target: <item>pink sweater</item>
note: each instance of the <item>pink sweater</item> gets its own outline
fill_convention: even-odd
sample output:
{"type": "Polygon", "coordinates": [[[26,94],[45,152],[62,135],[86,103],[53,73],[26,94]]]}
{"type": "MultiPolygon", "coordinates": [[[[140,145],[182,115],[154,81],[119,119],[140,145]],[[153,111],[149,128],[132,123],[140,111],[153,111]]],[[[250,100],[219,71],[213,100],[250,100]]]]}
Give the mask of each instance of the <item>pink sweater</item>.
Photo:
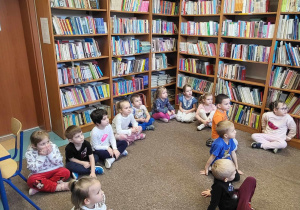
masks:
{"type": "Polygon", "coordinates": [[[276,138],[283,140],[291,140],[296,134],[296,125],[292,117],[288,114],[284,116],[278,116],[276,115],[272,112],[267,112],[263,114],[262,119],[262,132],[265,133],[270,134],[276,138]],[[287,130],[289,130],[289,132],[287,135],[287,130]]]}

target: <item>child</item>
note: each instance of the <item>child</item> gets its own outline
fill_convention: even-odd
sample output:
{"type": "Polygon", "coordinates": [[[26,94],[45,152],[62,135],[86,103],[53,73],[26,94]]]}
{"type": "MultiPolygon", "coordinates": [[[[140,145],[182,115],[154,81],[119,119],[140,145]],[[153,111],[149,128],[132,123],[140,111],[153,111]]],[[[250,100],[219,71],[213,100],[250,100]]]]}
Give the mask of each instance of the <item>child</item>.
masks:
{"type": "Polygon", "coordinates": [[[107,111],[103,109],[95,109],[91,114],[91,118],[95,125],[91,132],[91,142],[94,152],[99,158],[99,159],[104,160],[106,169],[107,168],[111,168],[112,163],[117,159],[119,158],[120,154],[124,155],[125,156],[129,153],[125,150],[127,146],[128,145],[126,141],[116,141],[111,125],[109,124],[109,120],[107,111]]]}
{"type": "Polygon", "coordinates": [[[101,188],[101,184],[100,181],[93,177],[81,177],[78,181],[74,180],[70,182],[69,186],[71,191],[71,201],[74,206],[71,210],[106,210],[107,208],[105,204],[105,197],[104,193],[101,188]]]}
{"type": "Polygon", "coordinates": [[[69,190],[68,186],[68,182],[62,182],[69,178],[70,174],[69,170],[63,167],[63,159],[59,150],[58,147],[49,140],[49,136],[47,132],[39,130],[32,133],[30,137],[31,144],[28,148],[25,155],[27,162],[27,167],[30,171],[29,177],[27,181],[28,186],[30,187],[29,191],[29,195],[33,195],[40,191],[43,192],[49,192],[62,191],[69,190]]]}
{"type": "Polygon", "coordinates": [[[115,138],[118,140],[126,140],[128,144],[128,145],[136,140],[143,139],[145,139],[146,135],[144,133],[140,133],[142,132],[142,127],[137,125],[139,124],[137,122],[134,118],[133,113],[132,115],[131,110],[130,103],[126,100],[121,100],[116,104],[116,108],[119,112],[115,117],[112,122],[112,127],[115,134],[115,138]],[[132,128],[129,128],[130,123],[132,126],[132,128]]]}
{"type": "Polygon", "coordinates": [[[178,112],[176,116],[177,121],[186,122],[193,122],[195,118],[195,113],[197,100],[192,96],[192,89],[190,85],[187,84],[183,86],[183,96],[182,94],[179,98],[179,108],[178,112]]]}
{"type": "Polygon", "coordinates": [[[236,131],[233,123],[229,121],[222,121],[218,123],[216,130],[219,136],[219,138],[218,138],[214,141],[210,150],[210,154],[211,154],[205,166],[205,170],[203,170],[199,173],[203,174],[208,175],[209,168],[214,162],[215,161],[219,159],[229,159],[233,161],[235,165],[235,167],[237,171],[234,181],[238,181],[240,178],[239,174],[243,174],[243,172],[239,170],[238,171],[238,166],[237,159],[235,151],[236,147],[235,142],[232,140],[234,139],[236,135],[236,131]]]}
{"type": "Polygon", "coordinates": [[[65,148],[66,162],[66,166],[71,172],[74,179],[78,179],[78,175],[90,174],[91,177],[96,177],[96,174],[103,174],[103,168],[100,166],[95,166],[95,162],[98,162],[99,158],[96,154],[94,157],[91,145],[88,141],[85,140],[80,127],[75,125],[71,125],[65,130],[65,135],[69,141],[69,144],[65,148]]]}
{"type": "Polygon", "coordinates": [[[131,97],[131,102],[133,106],[133,114],[136,121],[137,121],[139,126],[141,126],[143,131],[146,130],[154,130],[155,128],[153,124],[154,120],[153,118],[150,118],[150,115],[146,107],[142,104],[141,97],[137,94],[133,94],[131,97]]]}
{"type": "Polygon", "coordinates": [[[284,149],[287,145],[286,141],[290,141],[296,134],[296,125],[293,119],[287,112],[287,105],[281,101],[280,101],[270,103],[270,108],[271,112],[267,112],[263,114],[262,119],[262,133],[256,133],[252,134],[252,138],[255,142],[251,143],[252,148],[272,149],[274,153],[277,153],[278,149],[284,149]],[[289,131],[287,135],[288,129],[289,131]]]}
{"type": "Polygon", "coordinates": [[[174,108],[170,103],[168,99],[168,95],[167,90],[165,87],[161,86],[157,89],[156,93],[155,100],[153,103],[152,112],[152,116],[154,119],[158,119],[164,122],[169,122],[169,120],[174,118],[176,117],[174,108]]]}
{"type": "Polygon", "coordinates": [[[216,107],[213,103],[213,95],[210,93],[204,93],[203,95],[199,97],[199,104],[198,108],[196,112],[196,118],[201,124],[196,129],[200,131],[207,126],[212,127],[212,120],[215,112],[217,108],[216,107]]]}
{"type": "Polygon", "coordinates": [[[256,179],[252,177],[247,177],[240,187],[240,188],[235,190],[231,182],[235,178],[236,169],[232,161],[225,159],[220,159],[214,162],[212,167],[212,171],[214,178],[214,183],[212,186],[212,190],[207,189],[200,194],[205,197],[211,197],[211,201],[208,210],[215,210],[218,206],[220,210],[251,210],[251,200],[255,191],[256,185],[256,179]]]}

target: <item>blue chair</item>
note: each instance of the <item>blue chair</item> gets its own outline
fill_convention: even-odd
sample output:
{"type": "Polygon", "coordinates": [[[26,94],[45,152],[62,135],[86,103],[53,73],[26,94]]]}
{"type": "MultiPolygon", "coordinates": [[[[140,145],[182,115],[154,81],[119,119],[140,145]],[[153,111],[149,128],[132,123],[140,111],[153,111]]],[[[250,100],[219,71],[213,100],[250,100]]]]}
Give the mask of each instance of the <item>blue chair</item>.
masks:
{"type": "Polygon", "coordinates": [[[27,183],[27,179],[21,174],[22,167],[23,147],[23,131],[21,131],[22,127],[22,125],[20,121],[15,118],[11,118],[11,126],[12,132],[15,136],[15,146],[14,155],[12,158],[11,156],[7,150],[0,144],[0,186],[1,198],[4,209],[5,210],[9,210],[9,209],[4,183],[5,182],[8,184],[16,191],[33,206],[37,209],[41,209],[30,199],[12,183],[11,178],[18,175],[19,176],[27,183]],[[15,160],[17,158],[18,162],[15,160]]]}

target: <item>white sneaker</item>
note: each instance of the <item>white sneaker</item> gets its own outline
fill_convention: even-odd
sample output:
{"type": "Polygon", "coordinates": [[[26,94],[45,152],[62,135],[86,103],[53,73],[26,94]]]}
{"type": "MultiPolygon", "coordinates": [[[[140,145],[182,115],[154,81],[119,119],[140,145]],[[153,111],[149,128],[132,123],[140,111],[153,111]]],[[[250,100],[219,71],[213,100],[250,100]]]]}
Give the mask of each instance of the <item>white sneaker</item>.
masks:
{"type": "Polygon", "coordinates": [[[127,150],[124,150],[122,153],[123,156],[127,156],[128,154],[127,150]]]}
{"type": "Polygon", "coordinates": [[[170,120],[176,118],[176,114],[174,114],[170,116],[170,120]]]}
{"type": "Polygon", "coordinates": [[[33,195],[39,192],[39,191],[33,188],[30,188],[29,191],[29,195],[33,195]]]}
{"type": "Polygon", "coordinates": [[[212,122],[211,122],[208,124],[210,128],[211,126],[212,128],[212,122]]]}
{"type": "Polygon", "coordinates": [[[206,127],[204,126],[206,125],[202,124],[198,126],[197,129],[198,130],[200,131],[206,127]]]}
{"type": "Polygon", "coordinates": [[[161,118],[158,120],[160,120],[167,123],[168,122],[170,121],[166,118],[161,118]]]}
{"type": "Polygon", "coordinates": [[[115,158],[107,158],[105,161],[105,166],[107,169],[111,168],[112,163],[115,161],[115,158]]]}

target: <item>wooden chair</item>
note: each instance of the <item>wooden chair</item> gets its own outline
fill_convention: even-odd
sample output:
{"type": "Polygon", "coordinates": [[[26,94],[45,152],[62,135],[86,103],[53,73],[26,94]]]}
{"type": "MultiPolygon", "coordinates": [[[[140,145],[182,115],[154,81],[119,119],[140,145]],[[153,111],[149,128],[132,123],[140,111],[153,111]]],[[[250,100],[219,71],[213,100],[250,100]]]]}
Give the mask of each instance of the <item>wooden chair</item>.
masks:
{"type": "Polygon", "coordinates": [[[18,175],[19,176],[27,183],[27,179],[21,174],[22,167],[23,147],[23,131],[21,131],[22,127],[22,125],[20,121],[15,118],[11,118],[11,126],[12,132],[15,136],[15,148],[14,155],[12,158],[11,156],[5,148],[0,144],[0,186],[1,198],[4,209],[4,210],[8,210],[9,208],[6,194],[4,184],[5,181],[8,184],[16,191],[33,206],[37,209],[41,209],[30,199],[12,183],[11,178],[18,175]],[[18,159],[18,163],[16,160],[14,159],[18,159]]]}

